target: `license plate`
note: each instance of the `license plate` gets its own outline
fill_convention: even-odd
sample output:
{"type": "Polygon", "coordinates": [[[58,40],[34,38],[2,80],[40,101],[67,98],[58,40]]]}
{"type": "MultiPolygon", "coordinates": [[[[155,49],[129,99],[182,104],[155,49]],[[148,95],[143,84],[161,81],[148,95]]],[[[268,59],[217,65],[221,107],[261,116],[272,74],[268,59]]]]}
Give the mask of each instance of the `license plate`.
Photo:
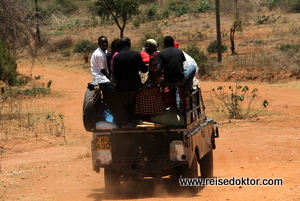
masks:
{"type": "Polygon", "coordinates": [[[105,136],[97,136],[96,141],[96,149],[97,151],[104,150],[109,150],[110,148],[110,144],[109,137],[105,136]]]}

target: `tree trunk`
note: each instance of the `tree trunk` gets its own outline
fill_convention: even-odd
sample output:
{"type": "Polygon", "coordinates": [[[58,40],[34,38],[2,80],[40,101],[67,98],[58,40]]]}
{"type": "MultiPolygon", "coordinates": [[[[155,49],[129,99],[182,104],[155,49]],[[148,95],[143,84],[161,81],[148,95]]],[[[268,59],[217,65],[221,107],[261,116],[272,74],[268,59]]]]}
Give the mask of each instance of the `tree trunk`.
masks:
{"type": "Polygon", "coordinates": [[[237,27],[237,22],[234,22],[234,23],[230,30],[230,34],[231,48],[232,55],[236,54],[235,50],[235,46],[234,37],[235,31],[237,27]]]}
{"type": "Polygon", "coordinates": [[[120,28],[120,37],[121,39],[124,35],[124,28],[120,28]]]}
{"type": "Polygon", "coordinates": [[[41,43],[41,35],[39,25],[40,23],[39,22],[40,14],[39,16],[38,5],[37,0],[35,0],[35,12],[36,24],[36,28],[35,35],[38,47],[41,43]]]}

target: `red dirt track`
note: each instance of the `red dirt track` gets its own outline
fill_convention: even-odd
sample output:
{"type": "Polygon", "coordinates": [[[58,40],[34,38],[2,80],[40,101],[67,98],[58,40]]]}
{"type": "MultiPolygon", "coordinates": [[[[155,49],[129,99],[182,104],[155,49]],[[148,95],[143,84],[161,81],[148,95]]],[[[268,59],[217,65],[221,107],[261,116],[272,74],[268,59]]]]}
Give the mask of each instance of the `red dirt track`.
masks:
{"type": "MultiPolygon", "coordinates": [[[[206,186],[196,195],[192,197],[181,195],[163,186],[153,186],[151,182],[144,182],[140,185],[132,183],[123,187],[128,193],[123,192],[118,195],[106,195],[104,185],[103,170],[98,174],[92,170],[90,151],[90,145],[91,133],[85,131],[82,121],[82,104],[86,85],[91,79],[89,72],[83,73],[74,73],[46,67],[42,68],[37,66],[30,72],[30,68],[20,65],[19,71],[23,73],[42,76],[42,82],[53,81],[51,87],[52,91],[64,91],[65,96],[61,98],[53,98],[46,103],[37,101],[35,104],[40,107],[53,107],[53,111],[65,115],[66,138],[67,144],[63,145],[63,139],[61,138],[47,140],[42,138],[11,141],[6,145],[6,150],[2,155],[2,171],[0,183],[0,198],[6,201],[25,200],[32,201],[36,200],[51,201],[78,201],[135,200],[156,201],[165,200],[222,200],[226,201],[237,200],[267,200],[291,200],[296,201],[300,200],[300,89],[282,88],[257,83],[247,84],[250,88],[258,88],[262,101],[265,97],[271,104],[266,108],[270,113],[251,120],[234,120],[230,123],[226,120],[219,120],[220,138],[216,139],[217,148],[214,152],[214,176],[220,178],[241,178],[262,179],[266,178],[270,179],[281,178],[285,184],[281,186],[206,186]]],[[[219,86],[229,85],[233,83],[204,82],[200,81],[204,102],[210,98],[210,90],[219,86]]]]}

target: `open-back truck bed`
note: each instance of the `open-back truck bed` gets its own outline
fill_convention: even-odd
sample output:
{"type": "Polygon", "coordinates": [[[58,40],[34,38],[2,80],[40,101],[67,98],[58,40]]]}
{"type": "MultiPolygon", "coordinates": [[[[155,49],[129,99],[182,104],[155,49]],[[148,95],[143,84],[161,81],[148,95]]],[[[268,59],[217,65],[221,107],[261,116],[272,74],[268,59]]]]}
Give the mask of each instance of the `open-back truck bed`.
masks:
{"type": "MultiPolygon", "coordinates": [[[[91,151],[92,149],[92,162],[94,171],[100,172],[100,168],[104,168],[106,191],[115,192],[119,189],[121,183],[131,180],[138,180],[150,177],[157,179],[168,176],[178,183],[178,178],[197,178],[200,176],[203,178],[210,178],[213,174],[213,151],[216,147],[215,140],[219,135],[218,130],[218,124],[212,119],[206,117],[201,91],[200,87],[191,93],[188,97],[184,97],[185,102],[184,121],[184,125],[178,126],[171,126],[152,124],[145,127],[138,127],[134,129],[117,129],[97,130],[93,118],[93,113],[95,105],[93,100],[95,92],[87,90],[85,95],[83,111],[84,122],[86,130],[92,132],[91,151]],[[200,164],[200,175],[198,175],[198,168],[200,164]]],[[[197,188],[192,186],[190,188],[194,193],[197,188]]]]}

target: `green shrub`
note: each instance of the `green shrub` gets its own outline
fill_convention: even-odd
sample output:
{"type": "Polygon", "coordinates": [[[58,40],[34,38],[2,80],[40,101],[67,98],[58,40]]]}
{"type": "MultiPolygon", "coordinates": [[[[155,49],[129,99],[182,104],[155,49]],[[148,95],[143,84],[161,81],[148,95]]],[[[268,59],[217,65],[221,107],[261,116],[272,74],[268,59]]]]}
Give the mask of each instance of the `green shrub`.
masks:
{"type": "MultiPolygon", "coordinates": [[[[225,109],[226,110],[222,110],[227,113],[230,120],[231,119],[236,119],[251,118],[259,114],[254,112],[254,103],[258,96],[257,91],[258,93],[258,88],[254,88],[250,93],[250,90],[248,86],[242,86],[238,84],[235,85],[237,86],[228,86],[229,92],[227,92],[225,87],[220,86],[216,89],[212,89],[212,91],[215,96],[222,104],[225,109]]],[[[266,108],[269,104],[267,100],[262,101],[262,108],[266,108]]]]}
{"type": "Polygon", "coordinates": [[[279,8],[285,11],[295,13],[299,13],[300,11],[300,0],[265,0],[265,3],[264,1],[263,6],[267,7],[271,11],[277,8],[279,8]]]}
{"type": "Polygon", "coordinates": [[[39,12],[43,19],[44,18],[49,18],[52,14],[59,13],[66,15],[72,14],[73,13],[78,10],[78,8],[74,2],[76,2],[73,0],[54,0],[50,1],[46,1],[42,3],[39,4],[39,12]]]}
{"type": "Polygon", "coordinates": [[[68,49],[61,51],[61,55],[64,57],[68,57],[71,56],[71,51],[68,49]]]}
{"type": "Polygon", "coordinates": [[[91,54],[97,47],[98,49],[98,45],[95,43],[93,43],[87,40],[81,40],[80,42],[76,43],[73,51],[75,53],[82,53],[84,57],[85,62],[88,63],[90,53],[91,54]]]}
{"type": "Polygon", "coordinates": [[[266,15],[268,16],[264,15],[260,16],[260,14],[257,18],[257,23],[260,24],[264,24],[276,22],[281,16],[277,16],[276,18],[273,14],[271,15],[266,15]]]}
{"type": "Polygon", "coordinates": [[[189,12],[190,12],[189,4],[187,2],[179,1],[171,1],[168,5],[168,9],[174,12],[177,17],[181,17],[180,16],[185,14],[189,12]]]}
{"type": "Polygon", "coordinates": [[[73,39],[70,37],[68,36],[59,41],[54,43],[55,48],[57,48],[59,50],[63,50],[69,48],[71,48],[73,45],[73,39]]]}
{"type": "Polygon", "coordinates": [[[98,47],[97,44],[93,43],[88,40],[83,40],[79,41],[78,43],[76,43],[73,51],[76,53],[91,52],[92,52],[98,47]]]}
{"type": "Polygon", "coordinates": [[[17,68],[16,60],[15,59],[8,48],[4,42],[0,41],[0,80],[1,80],[12,86],[17,84],[17,78],[18,74],[16,70],[17,68]]]}
{"type": "Polygon", "coordinates": [[[27,96],[31,96],[35,97],[37,95],[46,95],[50,93],[51,91],[51,89],[49,88],[45,88],[33,86],[32,88],[22,89],[9,87],[4,89],[4,94],[2,94],[2,96],[5,100],[8,97],[14,98],[21,94],[27,96]]]}
{"type": "Polygon", "coordinates": [[[265,4],[268,9],[272,11],[273,10],[279,6],[281,1],[283,0],[265,0],[265,4]]]}
{"type": "Polygon", "coordinates": [[[57,5],[57,9],[63,13],[65,14],[69,14],[76,11],[78,9],[76,5],[75,6],[74,1],[70,0],[55,0],[55,5],[57,5]]]}
{"type": "Polygon", "coordinates": [[[299,52],[300,48],[300,44],[284,44],[279,46],[279,50],[282,52],[286,52],[290,50],[292,50],[296,52],[299,52]]]}
{"type": "Polygon", "coordinates": [[[208,59],[205,55],[203,51],[200,51],[200,48],[194,44],[191,44],[190,46],[189,44],[185,50],[185,52],[193,58],[197,63],[197,64],[201,64],[204,63],[208,61],[208,59]]]}
{"type": "Polygon", "coordinates": [[[208,59],[205,55],[203,51],[200,51],[200,48],[198,47],[194,44],[190,45],[189,44],[185,50],[185,52],[193,58],[196,62],[198,66],[198,73],[199,75],[203,75],[207,74],[208,70],[208,65],[207,67],[206,63],[208,60],[208,59]]]}
{"type": "Polygon", "coordinates": [[[211,4],[209,2],[205,1],[201,1],[197,7],[196,6],[196,11],[200,13],[204,13],[209,12],[213,9],[211,4]]]}
{"type": "Polygon", "coordinates": [[[52,90],[48,88],[34,87],[30,89],[21,90],[20,92],[24,95],[33,96],[35,96],[39,94],[45,95],[50,93],[51,91],[52,90]]]}
{"type": "Polygon", "coordinates": [[[140,27],[140,23],[141,24],[139,20],[137,20],[137,19],[133,21],[133,22],[134,27],[138,27],[136,28],[140,27]]]}
{"type": "Polygon", "coordinates": [[[165,18],[169,18],[170,14],[170,10],[166,8],[166,9],[163,10],[162,16],[165,18]]]}
{"type": "MultiPolygon", "coordinates": [[[[215,39],[214,42],[213,40],[207,48],[207,51],[212,54],[213,53],[217,53],[217,42],[215,39]]],[[[227,51],[227,46],[223,44],[221,44],[221,52],[223,53],[227,51]]]]}
{"type": "Polygon", "coordinates": [[[289,12],[296,13],[300,13],[300,0],[292,0],[291,4],[289,8],[289,12]]]}
{"type": "Polygon", "coordinates": [[[146,11],[146,14],[149,19],[153,18],[157,13],[157,7],[154,5],[152,5],[148,7],[146,11]]]}

